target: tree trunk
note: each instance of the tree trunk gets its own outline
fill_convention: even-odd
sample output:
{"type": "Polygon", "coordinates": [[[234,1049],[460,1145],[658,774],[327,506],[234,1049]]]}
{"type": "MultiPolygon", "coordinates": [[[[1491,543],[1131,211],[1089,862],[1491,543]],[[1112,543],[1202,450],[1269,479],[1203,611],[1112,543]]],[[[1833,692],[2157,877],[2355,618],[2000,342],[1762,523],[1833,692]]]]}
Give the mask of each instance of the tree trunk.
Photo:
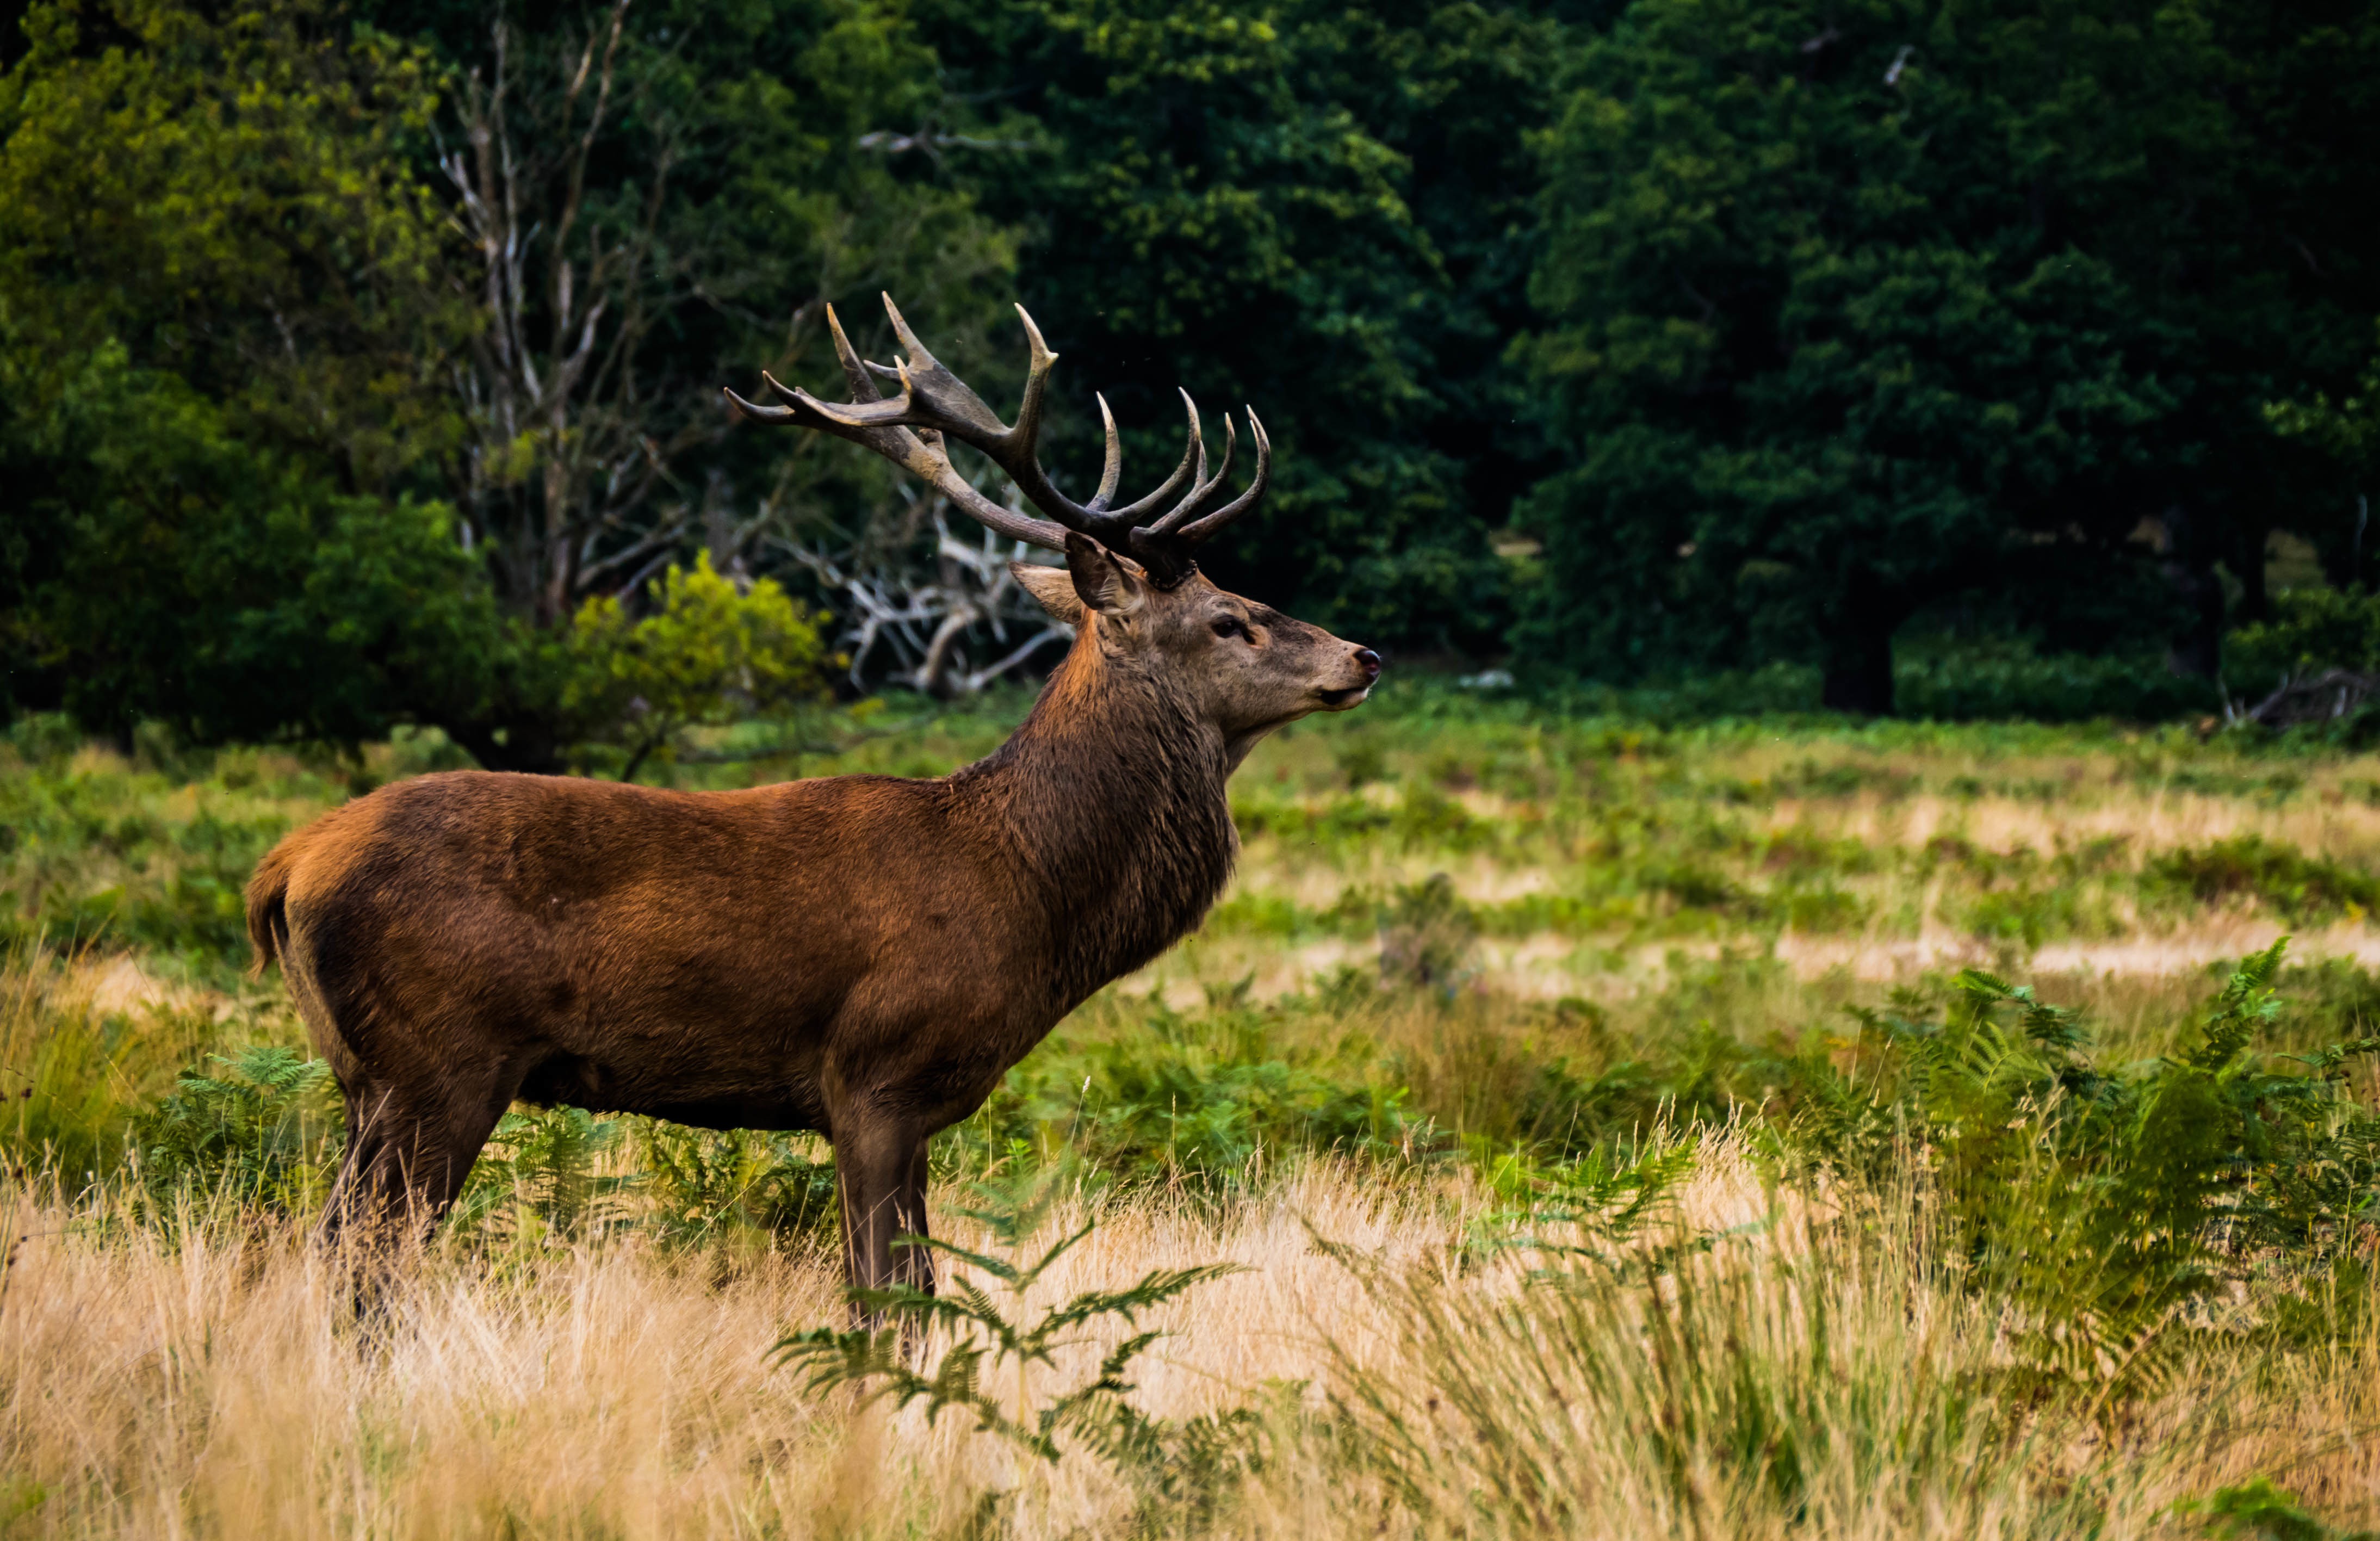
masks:
{"type": "Polygon", "coordinates": [[[2240,531],[2236,557],[2237,571],[2242,585],[2239,619],[2242,625],[2268,620],[2270,608],[2266,574],[2268,548],[2274,532],[2269,525],[2254,524],[2240,531]]]}
{"type": "Polygon", "coordinates": [[[561,750],[549,725],[532,721],[488,722],[442,723],[449,738],[468,751],[483,769],[541,774],[560,774],[565,769],[561,750]]]}
{"type": "Polygon", "coordinates": [[[2177,504],[2165,512],[2164,520],[2167,535],[2162,570],[2167,582],[2186,607],[2187,620],[2170,641],[2167,658],[2168,672],[2178,675],[2213,680],[2220,667],[2220,646],[2224,617],[2224,595],[2188,509],[2177,504]]]}
{"type": "Polygon", "coordinates": [[[1854,635],[1833,639],[1828,650],[1822,686],[1822,705],[1828,710],[1866,716],[1889,716],[1893,710],[1894,694],[1890,631],[1867,628],[1854,635]]]}
{"type": "Polygon", "coordinates": [[[1822,704],[1826,709],[1866,716],[1890,716],[1894,706],[1892,637],[1908,613],[1908,605],[1891,601],[1872,583],[1854,579],[1825,634],[1822,704]]]}

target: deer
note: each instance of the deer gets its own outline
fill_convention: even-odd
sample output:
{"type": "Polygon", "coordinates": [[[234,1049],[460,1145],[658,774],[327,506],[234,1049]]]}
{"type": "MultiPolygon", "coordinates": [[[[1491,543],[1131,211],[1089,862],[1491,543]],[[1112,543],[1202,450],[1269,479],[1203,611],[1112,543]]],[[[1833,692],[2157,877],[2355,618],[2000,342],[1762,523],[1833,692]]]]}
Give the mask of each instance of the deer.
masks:
{"type": "Polygon", "coordinates": [[[861,360],[831,310],[830,331],[852,398],[832,404],[761,374],[780,406],[723,394],[743,420],[823,431],[858,444],[917,476],[993,532],[1064,555],[1064,567],[1017,562],[1014,576],[1075,637],[1017,731],[989,757],[936,780],[841,774],[731,791],[682,791],[589,779],[458,770],[389,783],[285,836],[261,862],[244,895],[257,975],[277,961],[315,1049],[333,1067],[349,1132],[321,1227],[324,1238],[422,1239],[453,1203],[497,1121],[515,1101],[646,1115],[705,1128],[818,1132],[833,1152],[846,1282],[856,1291],[933,1287],[926,1203],[929,1137],[976,1112],[1006,1074],[1075,1007],[1196,928],[1225,886],[1239,848],[1225,783],[1260,739],[1291,722],[1363,703],[1383,667],[1375,651],[1216,586],[1197,569],[1196,549],[1259,504],[1272,473],[1269,436],[1247,409],[1256,460],[1245,490],[1229,495],[1237,431],[1227,413],[1222,453],[1212,471],[1192,399],[1181,465],[1150,494],[1118,507],[1121,443],[1104,395],[1105,464],[1094,496],[1078,504],[1052,485],[1037,449],[1053,352],[1020,305],[1030,361],[1014,424],[998,417],[917,340],[888,294],[884,303],[904,356],[889,367],[861,360]],[[954,468],[952,441],[981,453],[1037,513],[995,503],[954,468]]]}

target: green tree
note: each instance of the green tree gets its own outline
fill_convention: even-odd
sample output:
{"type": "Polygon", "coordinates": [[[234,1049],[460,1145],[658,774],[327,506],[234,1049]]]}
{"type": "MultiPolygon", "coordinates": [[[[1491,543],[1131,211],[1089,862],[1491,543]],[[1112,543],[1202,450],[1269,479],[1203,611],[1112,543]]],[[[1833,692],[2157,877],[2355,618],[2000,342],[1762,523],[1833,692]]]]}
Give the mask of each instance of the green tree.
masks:
{"type": "Polygon", "coordinates": [[[2180,618],[2176,666],[2210,674],[2223,613],[2215,562],[2261,572],[2263,538],[2306,470],[2265,424],[2273,382],[2337,367],[2334,328],[2370,243],[2332,223],[2304,225],[2303,255],[2271,235],[2312,200],[2282,163],[2313,149],[2270,109],[2286,67],[2325,29],[2289,10],[2010,1],[1943,8],[1881,0],[1849,6],[1747,0],[1640,0],[1575,57],[1560,124],[1546,139],[1548,239],[1534,291],[1551,322],[1528,354],[1569,464],[1533,501],[1546,573],[1519,635],[1531,649],[1610,677],[1815,653],[1831,707],[1889,710],[1893,634],[1921,609],[1976,589],[2105,589],[2143,575],[2150,524],[2180,618]]]}
{"type": "Polygon", "coordinates": [[[2375,353],[2362,365],[2352,393],[2337,399],[2318,388],[2306,398],[2270,403],[2265,411],[2277,433],[2310,443],[2338,465],[2352,480],[2355,514],[2344,564],[2334,562],[2334,569],[2345,584],[2367,584],[2363,554],[2369,543],[2369,491],[2374,472],[2380,467],[2380,353],[2375,353]]]}
{"type": "Polygon", "coordinates": [[[0,476],[9,487],[0,535],[0,631],[10,705],[65,705],[93,728],[122,731],[142,717],[167,718],[196,737],[364,737],[427,704],[477,697],[493,614],[473,601],[451,521],[421,473],[462,431],[440,369],[468,323],[439,283],[443,237],[436,211],[397,152],[432,111],[431,68],[419,55],[368,34],[339,40],[307,6],[239,5],[214,18],[171,0],[60,0],[25,12],[26,54],[0,79],[0,476]]]}
{"type": "MultiPolygon", "coordinates": [[[[1026,300],[1066,361],[1068,389],[1104,391],[1126,428],[1130,458],[1152,479],[1179,456],[1179,383],[1210,414],[1253,405],[1280,449],[1277,492],[1208,560],[1214,576],[1369,640],[1427,644],[1492,639],[1500,627],[1500,570],[1486,543],[1529,470],[1517,394],[1500,357],[1524,318],[1533,180],[1526,135],[1545,119],[1559,24],[1523,6],[1480,4],[1247,7],[1134,0],[1007,0],[982,6],[930,0],[926,14],[953,94],[903,129],[907,160],[928,162],[1029,234],[1019,264],[1026,300]]],[[[1086,477],[1098,455],[1087,394],[1067,402],[1073,438],[1054,458],[1086,477]]]]}
{"type": "Polygon", "coordinates": [[[67,705],[95,728],[164,716],[195,737],[369,736],[401,720],[439,723],[486,764],[552,770],[589,723],[571,647],[573,617],[592,599],[640,605],[650,577],[698,550],[758,569],[782,554],[803,518],[889,497],[890,477],[795,435],[734,434],[717,388],[767,367],[823,388],[837,372],[820,340],[824,301],[899,286],[964,357],[1007,288],[1008,238],[958,191],[900,176],[858,144],[880,111],[934,90],[932,60],[896,9],[875,0],[510,9],[367,5],[361,22],[312,6],[246,0],[220,12],[180,0],[43,0],[26,14],[27,51],[0,81],[0,461],[11,491],[0,540],[0,616],[12,705],[67,705]]]}
{"type": "Polygon", "coordinates": [[[431,0],[363,0],[363,14],[445,60],[454,81],[429,170],[468,240],[455,270],[478,312],[460,393],[468,432],[445,471],[465,540],[482,563],[504,612],[535,641],[475,716],[445,724],[484,763],[546,770],[564,763],[577,711],[556,641],[587,602],[612,596],[635,610],[653,576],[699,548],[722,570],[784,564],[806,525],[891,502],[891,474],[804,435],[737,432],[718,388],[754,385],[761,368],[822,391],[841,385],[822,324],[832,300],[873,342],[874,291],[888,287],[964,361],[982,358],[985,331],[1009,297],[1012,240],[961,191],[903,175],[861,146],[869,130],[938,91],[933,58],[899,6],[878,0],[662,0],[654,4],[460,6],[431,0]]]}

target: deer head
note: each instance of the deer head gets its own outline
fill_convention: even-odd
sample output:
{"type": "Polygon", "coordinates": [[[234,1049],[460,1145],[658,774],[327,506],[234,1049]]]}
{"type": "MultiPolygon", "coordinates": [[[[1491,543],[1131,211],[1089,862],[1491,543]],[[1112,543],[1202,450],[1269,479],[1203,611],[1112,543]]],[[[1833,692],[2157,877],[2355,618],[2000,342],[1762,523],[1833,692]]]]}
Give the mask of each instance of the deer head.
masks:
{"type": "Polygon", "coordinates": [[[1006,426],[971,389],[935,359],[910,330],[888,294],[885,308],[907,357],[890,367],[861,360],[829,307],[830,330],[854,400],[830,404],[762,373],[765,383],[787,405],[764,406],[725,391],[735,410],[753,420],[817,429],[861,444],[931,483],[964,512],[1001,534],[1068,555],[1067,571],[1019,564],[1016,575],[1053,616],[1076,627],[1111,672],[1143,676],[1164,691],[1188,694],[1192,709],[1221,729],[1234,761],[1267,731],[1317,710],[1345,710],[1364,700],[1381,670],[1375,652],[1216,587],[1198,572],[1193,550],[1259,503],[1269,480],[1269,439],[1252,408],[1246,412],[1257,459],[1249,485],[1234,498],[1228,491],[1238,431],[1227,413],[1223,453],[1210,473],[1197,407],[1184,391],[1187,425],[1184,458],[1157,490],[1124,507],[1112,506],[1122,474],[1121,443],[1111,410],[1099,396],[1106,454],[1098,491],[1081,504],[1057,491],[1038,461],[1038,442],[1048,375],[1056,359],[1028,313],[1017,307],[1030,347],[1028,372],[1015,422],[1006,426]],[[985,454],[1045,517],[1036,517],[988,499],[953,467],[946,445],[953,438],[985,454]],[[878,378],[899,382],[900,394],[887,398],[876,383],[878,378]]]}

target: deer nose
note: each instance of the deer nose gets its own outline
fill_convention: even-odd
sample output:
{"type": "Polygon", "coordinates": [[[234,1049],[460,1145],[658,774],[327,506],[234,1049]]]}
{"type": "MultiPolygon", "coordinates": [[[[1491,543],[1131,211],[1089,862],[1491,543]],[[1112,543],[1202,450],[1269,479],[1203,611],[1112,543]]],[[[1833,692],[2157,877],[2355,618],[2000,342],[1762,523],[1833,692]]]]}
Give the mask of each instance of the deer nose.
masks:
{"type": "Polygon", "coordinates": [[[1365,672],[1368,680],[1376,680],[1381,672],[1382,664],[1379,656],[1373,650],[1367,648],[1358,648],[1354,655],[1354,661],[1365,672]]]}

